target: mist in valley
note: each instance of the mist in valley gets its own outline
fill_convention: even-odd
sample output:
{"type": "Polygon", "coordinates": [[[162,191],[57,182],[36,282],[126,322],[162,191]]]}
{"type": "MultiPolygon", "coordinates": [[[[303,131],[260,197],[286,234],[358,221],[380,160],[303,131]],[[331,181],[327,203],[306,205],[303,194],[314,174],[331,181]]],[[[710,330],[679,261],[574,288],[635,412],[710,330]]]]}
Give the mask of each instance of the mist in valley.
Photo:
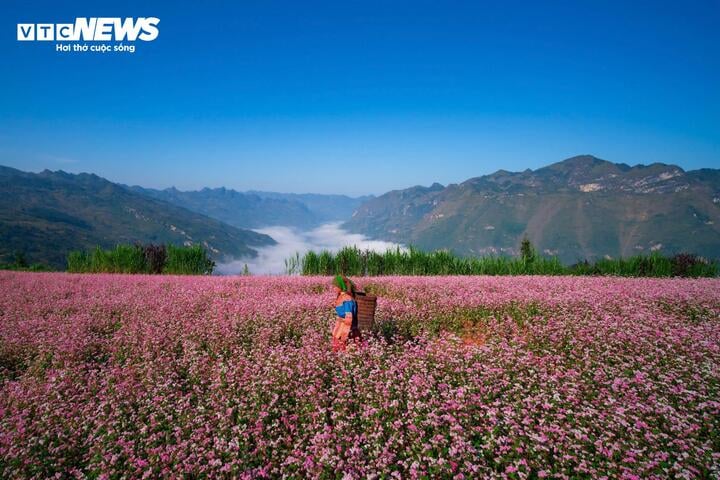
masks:
{"type": "Polygon", "coordinates": [[[374,251],[383,252],[390,248],[399,247],[404,250],[403,245],[391,242],[369,239],[361,234],[349,233],[340,227],[342,222],[334,222],[325,224],[310,230],[300,230],[292,227],[280,226],[267,227],[252,230],[271,236],[277,243],[276,245],[256,248],[258,255],[254,258],[240,258],[231,262],[218,264],[214,272],[220,275],[234,275],[242,273],[246,264],[251,274],[258,275],[276,275],[285,273],[285,260],[299,252],[301,256],[307,251],[312,250],[318,252],[322,250],[337,251],[346,246],[354,245],[363,250],[368,249],[374,251]]]}

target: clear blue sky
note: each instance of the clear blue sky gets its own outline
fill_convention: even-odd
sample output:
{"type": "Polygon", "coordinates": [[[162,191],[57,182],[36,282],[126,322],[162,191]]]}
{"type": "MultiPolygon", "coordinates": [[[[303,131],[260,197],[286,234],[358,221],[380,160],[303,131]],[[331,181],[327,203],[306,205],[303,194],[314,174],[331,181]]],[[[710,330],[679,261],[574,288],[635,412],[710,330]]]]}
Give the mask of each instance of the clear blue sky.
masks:
{"type": "Polygon", "coordinates": [[[417,184],[450,183],[495,171],[535,168],[578,154],[589,153],[612,161],[630,163],[672,162],[688,169],[720,166],[720,2],[596,1],[540,2],[309,1],[143,2],[2,0],[0,10],[0,164],[33,171],[44,169],[93,172],[115,181],[152,187],[199,188],[205,186],[297,192],[376,194],[417,184]],[[138,43],[136,54],[56,53],[52,43],[16,41],[16,23],[71,23],[76,16],[160,17],[158,40],[138,43]],[[341,171],[360,164],[365,173],[349,176],[341,171]]]}

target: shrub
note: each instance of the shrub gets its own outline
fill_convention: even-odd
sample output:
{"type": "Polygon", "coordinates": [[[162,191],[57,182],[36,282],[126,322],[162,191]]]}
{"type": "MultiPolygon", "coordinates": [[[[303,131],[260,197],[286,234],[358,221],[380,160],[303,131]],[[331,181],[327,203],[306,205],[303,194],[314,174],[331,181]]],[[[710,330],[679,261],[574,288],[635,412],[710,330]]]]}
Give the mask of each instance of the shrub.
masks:
{"type": "Polygon", "coordinates": [[[24,251],[20,250],[16,250],[12,256],[14,262],[10,263],[4,263],[0,262],[0,270],[29,271],[35,272],[44,271],[53,271],[54,269],[48,265],[40,263],[30,263],[24,251]]]}
{"type": "Polygon", "coordinates": [[[717,268],[717,266],[709,262],[705,259],[694,254],[688,253],[679,253],[670,258],[672,276],[688,277],[709,276],[713,276],[717,268]]]}
{"type": "Polygon", "coordinates": [[[532,263],[536,259],[537,255],[535,250],[531,242],[527,236],[524,237],[521,242],[520,249],[520,255],[522,260],[527,264],[532,263]]]}
{"type": "Polygon", "coordinates": [[[29,265],[26,258],[25,253],[22,251],[18,250],[17,252],[16,250],[14,257],[15,261],[14,262],[17,267],[22,268],[27,268],[29,265]]]}
{"type": "Polygon", "coordinates": [[[167,250],[164,244],[151,244],[144,245],[143,249],[145,261],[149,273],[158,274],[162,273],[167,260],[167,250]]]}

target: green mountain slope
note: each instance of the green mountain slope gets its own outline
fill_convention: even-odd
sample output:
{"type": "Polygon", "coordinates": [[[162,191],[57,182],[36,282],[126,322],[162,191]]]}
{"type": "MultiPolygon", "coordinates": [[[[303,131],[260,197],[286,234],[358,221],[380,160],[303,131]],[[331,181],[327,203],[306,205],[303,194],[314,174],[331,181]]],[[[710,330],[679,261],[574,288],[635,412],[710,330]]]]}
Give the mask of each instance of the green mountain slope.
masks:
{"type": "Polygon", "coordinates": [[[146,242],[203,245],[208,249],[212,257],[221,261],[242,256],[253,256],[257,253],[252,247],[274,244],[274,240],[269,236],[233,227],[211,218],[165,202],[132,192],[125,188],[92,174],[69,174],[62,171],[52,172],[47,170],[36,174],[0,166],[0,262],[10,260],[14,251],[23,251],[29,261],[47,263],[59,268],[64,268],[66,254],[71,250],[89,248],[98,245],[108,248],[118,243],[146,242]]]}
{"type": "Polygon", "coordinates": [[[171,203],[208,216],[240,228],[257,228],[271,226],[286,226],[309,229],[326,222],[347,220],[356,207],[371,197],[354,198],[341,195],[305,194],[290,194],[257,191],[241,192],[224,188],[206,188],[196,191],[182,191],[172,188],[161,190],[133,186],[128,188],[134,192],[171,203]]]}
{"type": "Polygon", "coordinates": [[[161,190],[143,188],[138,186],[128,187],[131,191],[171,203],[208,216],[240,228],[256,228],[275,225],[291,226],[301,228],[308,228],[321,223],[316,215],[302,203],[284,199],[264,198],[258,195],[242,193],[231,189],[221,188],[210,189],[206,188],[196,191],[182,191],[172,188],[161,190]]]}
{"type": "Polygon", "coordinates": [[[542,252],[558,256],[563,262],[574,262],[582,258],[593,259],[605,256],[618,257],[658,250],[665,253],[689,251],[712,258],[720,258],[720,176],[717,170],[708,169],[686,172],[676,166],[660,164],[633,167],[609,162],[590,156],[578,156],[534,171],[514,172],[501,171],[448,186],[415,187],[389,192],[362,205],[343,226],[349,230],[380,239],[413,244],[425,249],[449,248],[462,255],[515,254],[522,236],[526,234],[542,252]]]}
{"type": "Polygon", "coordinates": [[[307,193],[303,194],[291,193],[284,193],[257,191],[248,191],[247,194],[254,194],[264,199],[281,200],[292,202],[298,202],[302,204],[311,211],[316,218],[318,223],[315,226],[320,223],[339,221],[344,221],[350,218],[351,214],[364,202],[374,198],[373,195],[357,197],[350,197],[345,195],[329,194],[319,194],[307,193]]]}

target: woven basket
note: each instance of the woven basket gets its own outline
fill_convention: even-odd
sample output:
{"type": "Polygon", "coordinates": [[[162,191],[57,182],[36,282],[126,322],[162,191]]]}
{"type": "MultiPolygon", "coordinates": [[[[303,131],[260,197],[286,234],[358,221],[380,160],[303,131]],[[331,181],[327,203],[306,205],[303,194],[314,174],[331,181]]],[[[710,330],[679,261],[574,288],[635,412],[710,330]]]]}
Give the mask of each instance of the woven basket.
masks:
{"type": "Polygon", "coordinates": [[[358,329],[362,331],[370,330],[374,324],[374,319],[377,302],[377,297],[374,295],[368,295],[364,292],[356,292],[356,300],[358,308],[358,329]]]}

